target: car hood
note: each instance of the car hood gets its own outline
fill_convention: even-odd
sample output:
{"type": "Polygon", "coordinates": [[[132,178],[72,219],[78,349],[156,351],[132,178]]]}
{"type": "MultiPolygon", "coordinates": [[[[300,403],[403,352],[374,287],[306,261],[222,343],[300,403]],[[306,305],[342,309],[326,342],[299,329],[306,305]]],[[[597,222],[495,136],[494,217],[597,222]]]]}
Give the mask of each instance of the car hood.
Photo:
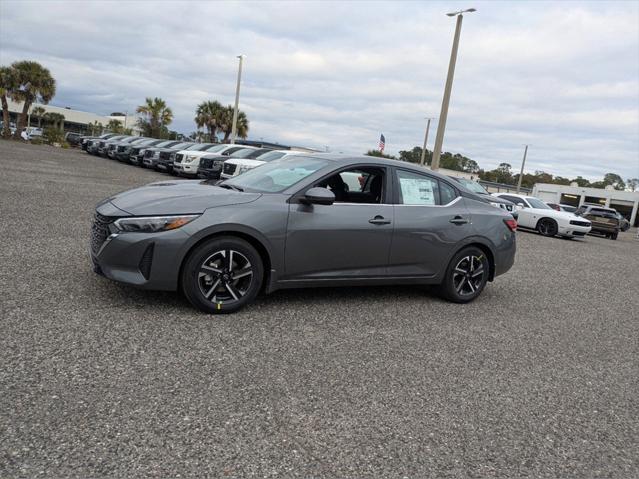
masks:
{"type": "Polygon", "coordinates": [[[248,203],[256,200],[262,195],[258,193],[245,193],[218,187],[204,181],[195,180],[191,181],[183,181],[168,181],[152,183],[142,187],[122,192],[106,200],[97,206],[99,210],[103,205],[107,210],[111,205],[122,211],[136,216],[145,215],[159,215],[201,213],[208,208],[248,203]]]}

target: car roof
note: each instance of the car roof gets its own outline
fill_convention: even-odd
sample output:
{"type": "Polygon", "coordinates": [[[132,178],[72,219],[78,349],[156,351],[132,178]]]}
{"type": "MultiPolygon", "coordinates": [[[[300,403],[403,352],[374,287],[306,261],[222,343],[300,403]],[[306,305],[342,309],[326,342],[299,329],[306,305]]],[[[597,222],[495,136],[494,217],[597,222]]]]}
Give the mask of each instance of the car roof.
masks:
{"type": "MultiPolygon", "coordinates": [[[[419,165],[413,163],[379,157],[364,155],[354,155],[327,153],[303,152],[304,156],[319,158],[331,161],[349,163],[355,162],[360,163],[365,163],[383,166],[392,166],[405,169],[412,170],[419,173],[425,173],[446,181],[450,183],[452,181],[448,176],[419,165]]],[[[462,188],[466,188],[458,182],[454,182],[456,186],[461,185],[462,188]]]]}

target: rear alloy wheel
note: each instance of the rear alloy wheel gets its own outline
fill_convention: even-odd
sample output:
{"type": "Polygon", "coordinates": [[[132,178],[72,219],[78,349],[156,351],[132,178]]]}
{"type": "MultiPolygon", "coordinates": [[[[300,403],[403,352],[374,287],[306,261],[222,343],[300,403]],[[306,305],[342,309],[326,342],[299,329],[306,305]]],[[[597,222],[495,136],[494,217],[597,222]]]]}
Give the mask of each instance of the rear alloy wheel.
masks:
{"type": "Polygon", "coordinates": [[[188,300],[196,307],[205,312],[216,314],[235,312],[253,300],[259,292],[262,284],[264,271],[261,257],[252,245],[242,239],[231,237],[221,237],[206,242],[195,250],[189,257],[184,265],[182,277],[182,289],[188,300]]]}
{"type": "Polygon", "coordinates": [[[555,236],[558,232],[558,228],[557,224],[553,219],[544,218],[538,221],[537,227],[537,231],[544,236],[550,237],[555,236]]]}
{"type": "Polygon", "coordinates": [[[483,251],[475,247],[469,247],[462,250],[454,256],[449,265],[443,282],[440,286],[440,291],[443,296],[451,301],[459,303],[466,303],[472,301],[480,295],[484,288],[488,280],[490,269],[490,265],[488,259],[483,251]]]}

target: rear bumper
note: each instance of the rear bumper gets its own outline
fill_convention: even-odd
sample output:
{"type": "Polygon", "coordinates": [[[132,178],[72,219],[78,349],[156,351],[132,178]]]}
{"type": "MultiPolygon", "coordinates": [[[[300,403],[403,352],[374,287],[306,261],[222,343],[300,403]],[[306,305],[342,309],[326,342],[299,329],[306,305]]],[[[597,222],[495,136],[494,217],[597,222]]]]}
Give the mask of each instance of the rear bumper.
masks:
{"type": "Polygon", "coordinates": [[[516,233],[509,231],[510,237],[502,243],[498,249],[494,253],[494,259],[495,265],[494,278],[505,273],[511,269],[514,263],[516,254],[516,233]]]}

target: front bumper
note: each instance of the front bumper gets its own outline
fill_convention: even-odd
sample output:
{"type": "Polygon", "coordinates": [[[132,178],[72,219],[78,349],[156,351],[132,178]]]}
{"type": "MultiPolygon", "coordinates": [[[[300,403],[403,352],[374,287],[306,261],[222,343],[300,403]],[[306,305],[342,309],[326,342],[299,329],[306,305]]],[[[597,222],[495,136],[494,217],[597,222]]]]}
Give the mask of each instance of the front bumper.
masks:
{"type": "Polygon", "coordinates": [[[115,233],[110,235],[97,251],[91,251],[91,258],[94,271],[114,281],[145,289],[173,291],[177,290],[178,282],[180,251],[188,239],[188,235],[182,230],[176,230],[157,233],[115,233]]]}
{"type": "Polygon", "coordinates": [[[569,225],[565,226],[559,226],[558,231],[558,235],[568,237],[583,237],[591,231],[591,227],[588,227],[576,225],[569,225]]]}
{"type": "Polygon", "coordinates": [[[173,163],[173,169],[180,174],[191,176],[196,176],[198,172],[198,163],[186,163],[180,162],[182,163],[173,163]]]}

